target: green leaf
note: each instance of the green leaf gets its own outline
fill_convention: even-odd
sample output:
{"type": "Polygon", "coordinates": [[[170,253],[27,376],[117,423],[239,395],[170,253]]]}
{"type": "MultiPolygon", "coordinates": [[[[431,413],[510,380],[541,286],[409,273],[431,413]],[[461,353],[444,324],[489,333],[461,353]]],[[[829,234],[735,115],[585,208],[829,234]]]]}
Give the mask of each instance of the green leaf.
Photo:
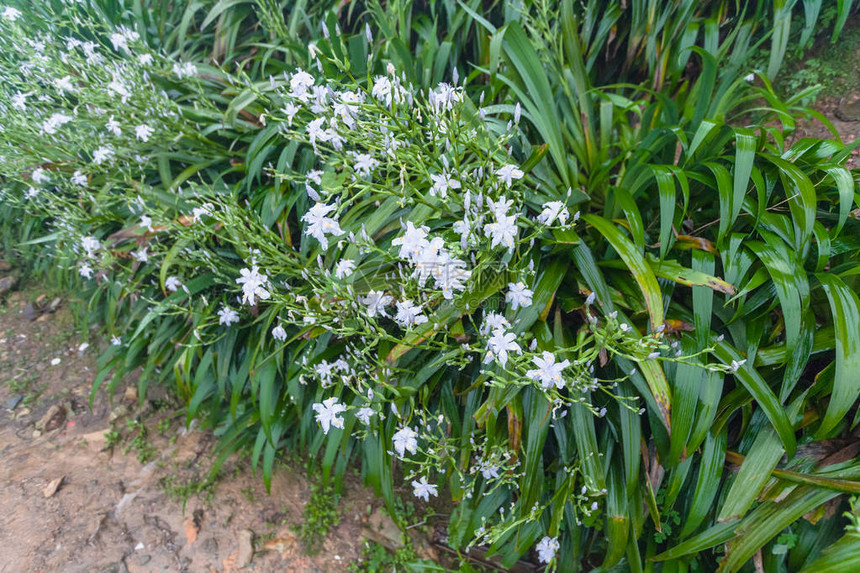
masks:
{"type": "Polygon", "coordinates": [[[699,471],[695,488],[690,506],[680,534],[680,538],[685,538],[695,531],[713,508],[713,503],[720,488],[726,449],[726,433],[725,429],[717,435],[710,434],[706,437],[703,450],[700,458],[699,471]]]}
{"type": "Polygon", "coordinates": [[[609,221],[597,215],[590,214],[583,218],[601,233],[609,242],[627,266],[642,291],[646,308],[649,314],[652,330],[656,331],[664,322],[662,293],[656,278],[651,268],[646,262],[642,254],[629,239],[622,235],[618,228],[609,221]]]}
{"type": "Polygon", "coordinates": [[[740,365],[733,375],[758,403],[777,432],[784,447],[787,456],[791,459],[795,455],[797,446],[793,426],[774,393],[758,372],[747,363],[740,364],[743,358],[738,352],[725,341],[718,341],[715,345],[715,355],[728,365],[734,362],[740,365]]]}
{"type": "Polygon", "coordinates": [[[820,273],[815,275],[821,284],[830,304],[836,339],[836,354],[835,358],[836,370],[832,392],[826,412],[816,435],[817,440],[827,436],[831,431],[845,416],[855,403],[860,392],[860,302],[856,293],[851,289],[838,276],[828,273],[820,273]]]}
{"type": "Polygon", "coordinates": [[[846,534],[835,543],[825,549],[820,557],[801,569],[799,573],[844,573],[848,571],[860,571],[860,535],[853,531],[846,534]]]}

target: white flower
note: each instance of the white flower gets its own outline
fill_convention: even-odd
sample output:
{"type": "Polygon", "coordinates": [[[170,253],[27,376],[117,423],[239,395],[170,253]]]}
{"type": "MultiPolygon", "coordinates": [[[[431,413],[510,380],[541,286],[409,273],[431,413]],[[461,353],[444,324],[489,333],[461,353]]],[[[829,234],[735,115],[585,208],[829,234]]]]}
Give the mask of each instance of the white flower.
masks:
{"type": "Polygon", "coordinates": [[[133,258],[137,261],[141,263],[145,263],[148,261],[148,257],[147,248],[145,247],[137,251],[131,253],[133,258]]]}
{"type": "Polygon", "coordinates": [[[197,207],[192,209],[192,222],[200,222],[202,216],[207,215],[211,216],[211,211],[209,210],[208,205],[209,204],[197,207]]]}
{"type": "Polygon", "coordinates": [[[492,223],[488,223],[484,225],[484,232],[487,237],[491,239],[491,249],[501,245],[505,247],[510,251],[514,246],[518,230],[516,223],[516,215],[512,215],[508,216],[497,211],[494,213],[496,220],[492,223]]]}
{"type": "Polygon", "coordinates": [[[371,93],[372,97],[385,104],[386,107],[390,107],[393,99],[392,90],[392,84],[389,78],[384,76],[376,76],[374,79],[374,84],[371,93]]]}
{"type": "Polygon", "coordinates": [[[49,181],[49,178],[45,170],[41,168],[37,168],[32,172],[31,176],[31,180],[35,183],[40,185],[49,181]]]}
{"type": "Polygon", "coordinates": [[[281,111],[286,115],[289,128],[292,127],[292,122],[295,116],[298,112],[301,109],[292,102],[287,102],[284,107],[281,111]]]}
{"type": "Polygon", "coordinates": [[[327,234],[338,236],[343,234],[344,232],[340,227],[336,219],[326,215],[337,208],[335,205],[326,205],[323,203],[316,203],[309,211],[302,216],[302,220],[309,224],[304,234],[312,236],[319,241],[323,249],[327,249],[328,245],[327,234]]]}
{"type": "Polygon", "coordinates": [[[754,73],[750,73],[744,77],[744,80],[747,82],[753,82],[755,79],[755,75],[754,73]]]}
{"type": "Polygon", "coordinates": [[[316,403],[311,406],[316,413],[316,420],[322,427],[324,434],[327,434],[331,427],[343,429],[344,425],[344,419],[338,415],[347,410],[346,406],[339,403],[336,397],[325,399],[322,403],[316,403]]]}
{"type": "Polygon", "coordinates": [[[183,63],[174,63],[172,70],[175,75],[180,79],[181,79],[195,75],[197,72],[196,66],[190,62],[183,63]]]}
{"type": "Polygon", "coordinates": [[[362,153],[354,153],[355,161],[354,169],[362,176],[367,176],[379,165],[379,161],[368,154],[362,153]]]}
{"type": "Polygon", "coordinates": [[[413,487],[413,494],[417,497],[422,499],[426,502],[429,502],[429,497],[430,495],[438,497],[437,486],[433,484],[428,483],[426,476],[422,476],[419,481],[412,480],[411,484],[413,487]]]}
{"type": "Polygon", "coordinates": [[[355,268],[355,262],[349,259],[345,259],[340,261],[336,264],[335,270],[335,274],[336,278],[342,280],[351,275],[355,268]]]}
{"type": "Polygon", "coordinates": [[[425,247],[429,243],[426,239],[429,227],[425,226],[415,227],[413,222],[407,221],[406,226],[407,226],[403,236],[396,238],[392,241],[392,246],[400,246],[399,256],[404,259],[413,260],[425,247]]]}
{"type": "Polygon", "coordinates": [[[472,228],[470,222],[465,218],[462,220],[455,221],[452,226],[452,229],[461,236],[461,248],[466,249],[469,243],[469,238],[472,232],[472,228]]]}
{"type": "Polygon", "coordinates": [[[393,318],[400,326],[406,328],[428,322],[428,318],[422,314],[422,310],[421,306],[417,306],[410,300],[405,300],[396,302],[397,315],[393,318]]]}
{"type": "Polygon", "coordinates": [[[239,321],[239,316],[237,312],[233,309],[227,306],[223,306],[218,312],[219,320],[220,325],[228,326],[239,321]]]}
{"type": "Polygon", "coordinates": [[[591,292],[587,297],[585,301],[585,306],[589,306],[595,303],[596,298],[596,294],[595,292],[591,292]]]}
{"type": "Polygon", "coordinates": [[[2,14],[3,18],[8,20],[13,21],[17,20],[22,14],[20,11],[13,7],[4,7],[2,14]]]}
{"type": "Polygon", "coordinates": [[[488,363],[495,359],[504,368],[508,359],[508,352],[510,351],[522,354],[521,348],[515,341],[517,335],[511,332],[507,333],[501,330],[496,330],[488,341],[487,346],[488,349],[484,359],[484,363],[488,363]]]}
{"type": "Polygon", "coordinates": [[[557,218],[562,225],[566,223],[569,213],[563,202],[559,201],[551,201],[543,204],[543,210],[537,218],[538,221],[546,225],[551,225],[557,218]]]}
{"type": "Polygon", "coordinates": [[[297,98],[305,102],[307,102],[310,96],[309,90],[315,83],[314,77],[300,69],[297,69],[297,72],[291,76],[290,81],[291,91],[289,95],[292,97],[297,98]]]}
{"type": "Polygon", "coordinates": [[[32,199],[38,196],[39,194],[39,190],[33,187],[29,187],[26,193],[25,194],[25,199],[32,199]]]}
{"type": "Polygon", "coordinates": [[[506,302],[510,303],[513,310],[516,310],[521,307],[529,307],[532,303],[533,291],[527,288],[525,284],[521,282],[516,283],[509,283],[508,286],[509,290],[505,297],[506,302]]]}
{"type": "Polygon", "coordinates": [[[366,406],[359,409],[355,414],[356,418],[366,425],[370,424],[370,418],[375,414],[374,410],[366,406]]]}
{"type": "Polygon", "coordinates": [[[127,86],[120,79],[115,77],[112,81],[108,83],[107,87],[108,91],[112,92],[120,96],[121,103],[126,103],[128,99],[131,95],[131,92],[127,86]]]}
{"type": "Polygon", "coordinates": [[[181,281],[175,276],[168,276],[165,281],[165,287],[168,292],[176,292],[182,285],[181,281]]]}
{"type": "Polygon", "coordinates": [[[340,94],[339,99],[333,106],[335,117],[340,119],[349,129],[355,129],[356,125],[355,118],[359,109],[359,105],[363,100],[362,96],[351,91],[346,91],[340,94]]]}
{"type": "Polygon", "coordinates": [[[483,478],[487,480],[492,479],[499,479],[499,472],[498,474],[499,467],[497,464],[487,461],[481,460],[478,465],[478,470],[481,473],[483,478]]]}
{"type": "Polygon", "coordinates": [[[514,165],[508,164],[496,170],[495,173],[501,182],[505,183],[506,187],[511,187],[512,181],[520,179],[524,176],[524,172],[514,165]]]}
{"type": "Polygon", "coordinates": [[[153,232],[152,221],[151,217],[147,215],[142,215],[140,221],[140,225],[141,227],[145,227],[149,230],[147,231],[153,232]]]}
{"type": "Polygon", "coordinates": [[[115,50],[121,50],[119,49],[128,50],[127,39],[123,34],[119,33],[114,33],[110,35],[110,40],[115,50]]]}
{"type": "Polygon", "coordinates": [[[263,300],[270,298],[270,293],[264,288],[268,281],[267,275],[260,273],[257,266],[253,265],[251,269],[245,268],[241,269],[240,273],[242,276],[235,281],[239,284],[242,284],[243,292],[242,302],[251,306],[256,305],[256,298],[263,300]]]}
{"type": "Polygon", "coordinates": [[[105,146],[101,146],[93,152],[93,162],[98,165],[109,159],[113,156],[114,152],[110,147],[105,146]]]}
{"type": "Polygon", "coordinates": [[[389,295],[384,294],[384,292],[371,290],[368,294],[360,299],[362,303],[366,305],[368,314],[371,318],[376,317],[377,314],[384,317],[388,317],[385,307],[391,304],[393,297],[389,295]]]}
{"type": "Polygon", "coordinates": [[[273,338],[279,341],[285,341],[287,337],[287,334],[284,328],[280,324],[273,329],[271,333],[273,338]]]}
{"type": "Polygon", "coordinates": [[[526,372],[526,376],[532,380],[539,381],[544,388],[548,389],[555,385],[559,389],[563,388],[565,383],[561,375],[562,371],[570,365],[569,359],[558,363],[555,362],[555,356],[550,352],[544,351],[541,357],[536,357],[532,359],[537,368],[526,372]]]}
{"type": "Polygon", "coordinates": [[[550,563],[555,558],[555,554],[560,546],[557,538],[551,538],[545,535],[537,545],[536,548],[540,562],[545,563],[550,563]]]}
{"type": "Polygon", "coordinates": [[[511,325],[503,315],[495,312],[491,312],[485,315],[480,329],[480,333],[482,336],[486,336],[491,332],[498,330],[505,330],[511,327],[511,325]]]}
{"type": "Polygon", "coordinates": [[[71,180],[72,183],[79,186],[83,186],[87,184],[87,176],[78,170],[73,173],[71,180]]]}
{"type": "Polygon", "coordinates": [[[731,372],[734,373],[738,371],[746,362],[746,359],[739,360],[741,361],[732,360],[731,365],[731,372]]]}
{"type": "Polygon", "coordinates": [[[154,129],[147,125],[143,124],[139,125],[135,128],[135,132],[137,139],[141,140],[144,142],[148,142],[150,136],[154,133],[154,129]]]}
{"type": "Polygon", "coordinates": [[[331,384],[335,366],[336,366],[337,362],[331,363],[325,360],[323,360],[314,367],[315,372],[319,375],[323,386],[327,386],[331,384]]]}
{"type": "Polygon", "coordinates": [[[26,111],[26,100],[27,94],[18,93],[12,97],[12,106],[16,109],[22,111],[26,111]]]}
{"type": "Polygon", "coordinates": [[[81,248],[83,248],[86,253],[88,257],[93,257],[95,253],[100,247],[100,244],[97,238],[90,236],[86,236],[81,241],[81,248]]]}
{"type": "Polygon", "coordinates": [[[140,64],[145,66],[153,63],[154,59],[152,55],[148,53],[145,53],[138,56],[138,61],[140,64]]]}
{"type": "Polygon", "coordinates": [[[454,105],[463,99],[462,90],[444,82],[440,82],[435,90],[431,90],[428,95],[428,100],[437,115],[444,111],[448,111],[452,110],[454,105]]]}
{"type": "Polygon", "coordinates": [[[458,180],[454,179],[447,173],[443,170],[442,174],[430,174],[433,184],[430,190],[430,194],[434,196],[438,195],[446,199],[448,189],[458,189],[462,187],[458,180]]]}
{"type": "Polygon", "coordinates": [[[74,86],[71,81],[71,76],[67,75],[62,78],[54,80],[54,84],[60,92],[64,92],[68,91],[70,92],[74,91],[74,86]]]}
{"type": "Polygon", "coordinates": [[[87,279],[91,279],[94,271],[89,265],[83,264],[78,271],[81,276],[87,279]]]}
{"type": "Polygon", "coordinates": [[[60,127],[73,120],[73,117],[60,113],[54,113],[42,124],[42,131],[48,134],[55,134],[60,127]]]}
{"type": "Polygon", "coordinates": [[[116,136],[120,136],[122,132],[120,126],[119,122],[114,119],[114,116],[110,116],[105,128],[116,136]]]}
{"type": "Polygon", "coordinates": [[[405,426],[393,435],[393,443],[395,451],[402,457],[407,450],[412,454],[417,454],[417,433],[409,427],[405,426]]]}
{"type": "Polygon", "coordinates": [[[111,344],[115,346],[119,346],[122,345],[122,341],[119,337],[115,336],[114,335],[111,339],[111,344]]]}

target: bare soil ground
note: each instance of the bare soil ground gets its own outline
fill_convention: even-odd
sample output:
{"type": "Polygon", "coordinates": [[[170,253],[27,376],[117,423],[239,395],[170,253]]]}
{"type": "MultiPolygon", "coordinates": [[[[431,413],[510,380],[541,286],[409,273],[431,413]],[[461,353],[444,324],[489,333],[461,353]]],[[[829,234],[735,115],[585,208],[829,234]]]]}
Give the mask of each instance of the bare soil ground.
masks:
{"type": "Polygon", "coordinates": [[[49,571],[114,573],[165,572],[296,571],[344,571],[361,553],[363,528],[373,507],[380,504],[356,479],[346,483],[339,507],[341,522],[327,536],[318,555],[307,556],[292,527],[300,522],[311,488],[304,468],[279,465],[273,475],[271,495],[266,493],[260,476],[252,474],[244,457],[228,461],[212,489],[192,491],[205,478],[215,439],[207,432],[185,430],[183,418],[149,397],[141,408],[133,388],[119,387],[112,403],[101,392],[90,409],[89,398],[97,354],[93,346],[82,350],[68,310],[61,304],[55,313],[35,315],[27,309],[27,294],[13,293],[0,308],[0,573],[49,571]],[[147,439],[130,446],[135,419],[147,426],[147,439]],[[120,431],[119,443],[109,447],[115,437],[108,434],[112,427],[120,431]],[[181,498],[188,496],[184,511],[181,498]],[[145,464],[137,459],[143,451],[145,464]]]}

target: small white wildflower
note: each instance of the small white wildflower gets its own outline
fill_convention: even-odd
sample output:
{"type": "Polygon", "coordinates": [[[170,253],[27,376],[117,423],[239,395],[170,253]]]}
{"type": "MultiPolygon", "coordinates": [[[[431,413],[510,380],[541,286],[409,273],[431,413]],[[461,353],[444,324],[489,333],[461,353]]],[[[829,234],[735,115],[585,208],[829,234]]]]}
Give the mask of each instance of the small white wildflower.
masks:
{"type": "Polygon", "coordinates": [[[541,541],[537,544],[536,548],[540,562],[549,564],[555,557],[556,553],[560,547],[560,545],[557,539],[546,536],[541,539],[541,541]]]}
{"type": "Polygon", "coordinates": [[[304,234],[317,238],[324,250],[328,248],[328,240],[326,235],[331,235],[338,236],[344,234],[335,218],[327,216],[330,212],[336,209],[336,205],[327,205],[318,202],[306,213],[302,216],[301,220],[309,224],[304,234]]]}
{"type": "Polygon", "coordinates": [[[273,328],[271,333],[273,338],[279,341],[285,341],[287,337],[287,334],[284,328],[280,325],[273,328]]]}
{"type": "Polygon", "coordinates": [[[488,363],[495,359],[503,368],[506,366],[509,351],[523,354],[520,346],[515,342],[517,335],[511,332],[507,333],[497,329],[487,343],[487,352],[484,359],[484,363],[488,363]]]}
{"type": "Polygon", "coordinates": [[[239,316],[237,312],[233,309],[227,306],[223,306],[218,312],[219,320],[220,325],[228,326],[239,321],[239,316]]]}
{"type": "Polygon", "coordinates": [[[143,124],[135,127],[136,138],[144,142],[148,142],[150,136],[154,133],[154,129],[147,125],[143,124]]]}
{"type": "Polygon", "coordinates": [[[99,240],[91,236],[86,236],[81,241],[81,248],[83,248],[86,253],[88,257],[92,258],[97,250],[100,248],[100,244],[99,240]]]}
{"type": "Polygon", "coordinates": [[[396,302],[397,313],[394,319],[401,327],[407,328],[428,322],[428,318],[422,314],[422,309],[420,305],[416,306],[411,300],[405,300],[396,302]]]}
{"type": "Polygon", "coordinates": [[[114,116],[111,116],[105,126],[108,131],[112,133],[116,136],[120,136],[122,132],[119,122],[114,119],[114,116]]]}
{"type": "Polygon", "coordinates": [[[332,397],[325,400],[321,403],[316,403],[311,406],[316,413],[316,420],[321,426],[323,431],[326,436],[331,427],[343,429],[344,425],[344,419],[338,415],[347,410],[346,406],[339,403],[337,397],[332,397]]]}
{"type": "Polygon", "coordinates": [[[145,263],[148,261],[149,257],[146,246],[145,247],[137,251],[131,253],[133,258],[137,261],[141,263],[145,263]]]}
{"type": "Polygon", "coordinates": [[[564,204],[560,201],[552,201],[543,204],[543,211],[538,215],[537,220],[542,223],[549,226],[557,219],[563,225],[566,223],[569,213],[564,204]]]}
{"type": "Polygon", "coordinates": [[[349,259],[345,259],[337,262],[335,269],[335,274],[336,278],[342,280],[351,275],[355,268],[355,262],[349,259]]]}
{"type": "Polygon", "coordinates": [[[525,173],[514,165],[508,164],[496,170],[495,173],[501,182],[505,183],[506,187],[511,187],[513,180],[521,179],[525,173]]]}
{"type": "Polygon", "coordinates": [[[367,306],[368,315],[372,318],[377,316],[377,314],[384,317],[388,317],[385,307],[391,304],[393,297],[389,295],[384,294],[384,292],[371,290],[368,294],[360,299],[361,303],[367,306]]]}
{"type": "Polygon", "coordinates": [[[368,407],[361,407],[356,413],[356,418],[366,425],[370,424],[370,418],[375,414],[374,410],[368,407]]]}
{"type": "Polygon", "coordinates": [[[168,292],[176,292],[182,285],[179,279],[175,276],[168,276],[165,281],[165,287],[168,292]]]}
{"type": "Polygon", "coordinates": [[[419,481],[412,480],[411,484],[413,487],[413,494],[417,497],[424,500],[425,502],[429,502],[429,497],[430,495],[438,497],[437,486],[433,484],[428,483],[426,476],[422,476],[419,481]]]}
{"type": "Polygon", "coordinates": [[[31,179],[35,184],[41,185],[49,181],[49,177],[44,169],[40,168],[36,168],[31,175],[31,179]]]}
{"type": "Polygon", "coordinates": [[[516,283],[509,283],[508,286],[509,290],[505,297],[506,302],[510,303],[513,310],[516,310],[521,307],[529,307],[532,303],[533,291],[527,288],[523,282],[518,282],[516,283]]]}
{"type": "Polygon", "coordinates": [[[544,351],[541,357],[536,357],[532,359],[537,369],[527,371],[526,376],[532,380],[539,381],[544,388],[548,389],[554,386],[561,390],[564,386],[564,381],[561,375],[563,370],[570,365],[570,360],[565,360],[561,362],[556,362],[555,356],[550,352],[544,351]]]}
{"type": "Polygon", "coordinates": [[[4,7],[2,14],[0,14],[5,19],[10,21],[14,21],[18,19],[22,14],[20,11],[13,7],[4,7]]]}
{"type": "Polygon", "coordinates": [[[240,270],[241,277],[236,279],[237,283],[242,285],[243,290],[242,303],[251,306],[255,306],[257,298],[264,300],[270,298],[270,293],[264,288],[267,284],[269,278],[264,273],[260,273],[257,266],[253,265],[251,269],[245,268],[240,270]]]}
{"type": "Polygon", "coordinates": [[[412,454],[417,454],[417,433],[409,427],[405,426],[393,435],[393,443],[395,451],[402,457],[407,450],[412,454]]]}
{"type": "Polygon", "coordinates": [[[114,152],[110,147],[105,146],[101,146],[93,152],[93,161],[97,166],[108,160],[113,156],[114,152]]]}

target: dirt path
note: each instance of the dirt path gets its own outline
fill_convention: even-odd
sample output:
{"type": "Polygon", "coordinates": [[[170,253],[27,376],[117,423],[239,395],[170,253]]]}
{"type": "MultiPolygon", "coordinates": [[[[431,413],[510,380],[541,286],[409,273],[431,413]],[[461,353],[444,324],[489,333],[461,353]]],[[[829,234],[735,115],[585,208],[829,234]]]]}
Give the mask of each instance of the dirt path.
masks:
{"type": "Polygon", "coordinates": [[[158,400],[147,401],[141,410],[134,391],[119,387],[112,405],[100,395],[90,411],[89,396],[97,353],[74,337],[70,313],[61,304],[56,313],[34,314],[21,293],[14,293],[0,309],[0,573],[49,571],[117,573],[162,572],[297,571],[344,571],[361,554],[363,524],[378,501],[356,481],[347,484],[338,509],[341,523],[326,536],[319,555],[308,557],[296,537],[294,525],[299,524],[311,489],[304,470],[280,465],[274,471],[271,496],[266,493],[259,475],[252,475],[244,458],[228,461],[213,488],[198,491],[215,441],[209,433],[197,431],[186,432],[181,419],[169,418],[169,409],[160,410],[158,400]],[[134,419],[147,426],[146,439],[133,440],[141,431],[134,419]],[[53,493],[49,488],[59,478],[61,482],[53,493]],[[181,498],[188,501],[183,513],[181,498]],[[108,434],[113,426],[119,435],[108,434]]]}

